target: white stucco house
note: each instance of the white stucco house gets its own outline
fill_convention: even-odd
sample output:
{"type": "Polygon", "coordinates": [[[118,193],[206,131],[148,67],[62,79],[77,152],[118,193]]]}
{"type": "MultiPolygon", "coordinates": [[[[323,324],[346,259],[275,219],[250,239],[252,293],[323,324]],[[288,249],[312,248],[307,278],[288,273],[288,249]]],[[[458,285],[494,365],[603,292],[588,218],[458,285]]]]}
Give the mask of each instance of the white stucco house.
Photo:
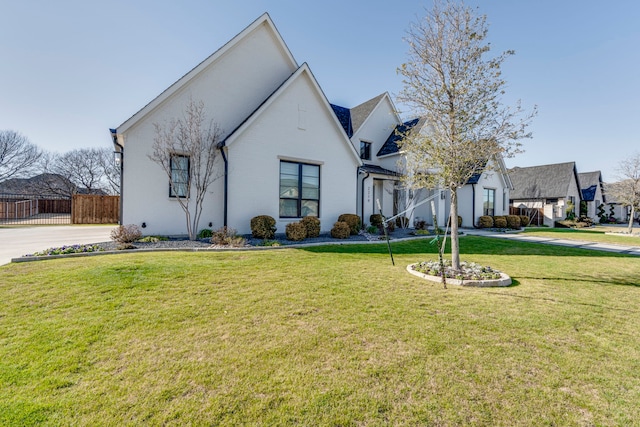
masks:
{"type": "MultiPolygon", "coordinates": [[[[388,93],[384,93],[350,109],[336,105],[332,106],[356,150],[359,150],[363,164],[359,169],[358,200],[358,213],[365,224],[369,222],[369,218],[372,213],[380,213],[377,205],[379,200],[384,215],[389,218],[408,210],[404,215],[409,219],[409,224],[422,220],[433,226],[433,218],[431,203],[419,204],[427,198],[433,198],[435,210],[440,225],[443,225],[450,212],[450,195],[448,191],[421,189],[406,190],[401,180],[401,176],[407,173],[406,157],[397,143],[409,132],[422,132],[425,121],[418,119],[402,122],[388,93]]],[[[474,227],[481,215],[507,215],[509,211],[509,198],[512,187],[504,162],[500,158],[490,161],[486,171],[473,177],[466,185],[458,190],[459,214],[462,218],[464,227],[474,227]]]]}
{"type": "MultiPolygon", "coordinates": [[[[342,213],[357,213],[367,225],[371,214],[379,213],[378,201],[385,216],[390,217],[412,207],[405,215],[412,225],[418,219],[434,224],[430,204],[414,207],[427,197],[433,197],[440,225],[448,218],[450,197],[447,192],[436,190],[405,190],[400,178],[406,168],[406,160],[397,143],[406,132],[421,131],[424,120],[402,121],[388,93],[383,93],[353,108],[340,107],[329,103],[307,63],[297,63],[268,14],[264,14],[222,47],[186,74],[118,127],[110,130],[113,142],[122,159],[121,223],[142,225],[144,234],[180,235],[186,232],[185,218],[167,173],[151,159],[157,127],[182,116],[187,105],[192,102],[203,104],[208,119],[215,123],[221,133],[216,169],[220,177],[209,188],[203,203],[203,211],[199,228],[232,227],[242,234],[250,233],[250,219],[258,215],[269,215],[276,219],[278,232],[284,232],[286,225],[308,215],[319,216],[322,232],[328,232],[342,213]]],[[[473,178],[459,193],[459,209],[465,227],[473,227],[482,214],[507,215],[511,185],[502,160],[497,160],[493,169],[473,178]]],[[[184,183],[190,160],[184,153],[171,153],[171,179],[184,183]]]]}
{"type": "Polygon", "coordinates": [[[171,191],[167,174],[149,158],[155,135],[154,124],[162,124],[181,115],[189,101],[202,102],[209,118],[216,123],[222,133],[217,167],[221,177],[213,183],[205,199],[200,228],[229,226],[241,233],[250,233],[250,219],[257,215],[269,215],[276,219],[278,231],[284,231],[286,224],[307,215],[315,215],[320,218],[323,232],[330,230],[340,214],[356,212],[358,170],[362,162],[307,64],[298,65],[268,14],[264,14],[221,48],[190,71],[122,124],[111,131],[116,149],[122,152],[122,224],[144,224],[144,234],[185,234],[184,214],[171,191]]]}

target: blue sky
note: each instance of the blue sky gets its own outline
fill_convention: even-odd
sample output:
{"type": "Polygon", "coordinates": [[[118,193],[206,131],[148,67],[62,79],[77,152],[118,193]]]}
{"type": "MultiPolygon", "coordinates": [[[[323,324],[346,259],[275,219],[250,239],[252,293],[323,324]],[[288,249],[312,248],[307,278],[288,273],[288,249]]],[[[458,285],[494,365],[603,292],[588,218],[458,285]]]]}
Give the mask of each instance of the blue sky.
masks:
{"type": "MultiPolygon", "coordinates": [[[[146,1],[26,0],[18,1],[0,0],[0,59],[0,129],[18,130],[44,149],[61,152],[80,147],[110,147],[108,127],[116,127],[265,12],[269,13],[299,64],[307,61],[330,102],[352,107],[388,90],[393,98],[403,87],[395,69],[406,60],[405,31],[432,1],[328,0],[309,2],[297,0],[220,0],[146,1]]],[[[517,52],[504,66],[504,75],[508,83],[507,105],[521,99],[527,109],[537,104],[539,113],[532,125],[533,139],[524,141],[526,152],[506,161],[509,167],[575,161],[580,171],[602,170],[605,180],[614,180],[616,164],[640,149],[640,140],[635,127],[640,117],[640,3],[636,0],[599,1],[583,0],[471,0],[466,2],[488,16],[490,40],[495,53],[511,48],[517,52]]],[[[409,119],[410,110],[401,114],[409,119]]]]}

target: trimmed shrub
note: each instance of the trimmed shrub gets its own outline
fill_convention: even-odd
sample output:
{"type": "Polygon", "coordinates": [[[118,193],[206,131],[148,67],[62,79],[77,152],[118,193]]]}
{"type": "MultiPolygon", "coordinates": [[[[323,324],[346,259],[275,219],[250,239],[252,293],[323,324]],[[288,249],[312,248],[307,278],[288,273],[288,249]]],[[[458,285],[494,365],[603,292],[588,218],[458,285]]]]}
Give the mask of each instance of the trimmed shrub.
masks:
{"type": "Polygon", "coordinates": [[[252,235],[252,237],[262,239],[273,239],[275,235],[276,227],[275,225],[276,223],[275,219],[270,216],[266,215],[261,215],[252,218],[250,223],[252,235]]]}
{"type": "Polygon", "coordinates": [[[310,238],[319,237],[321,229],[321,222],[317,217],[313,216],[305,216],[300,222],[304,225],[306,229],[307,237],[310,238]]]}
{"type": "Polygon", "coordinates": [[[507,228],[507,218],[504,216],[494,216],[493,219],[494,227],[497,228],[507,228]]]}
{"type": "Polygon", "coordinates": [[[368,227],[367,226],[366,232],[370,234],[378,234],[379,232],[379,231],[378,227],[372,225],[368,227]]]}
{"type": "Polygon", "coordinates": [[[238,236],[235,229],[224,226],[212,232],[211,241],[212,244],[223,246],[241,247],[246,244],[246,240],[242,236],[238,236]]]}
{"type": "Polygon", "coordinates": [[[520,215],[521,226],[523,227],[527,227],[530,223],[530,219],[528,216],[524,215],[520,215]]]}
{"type": "Polygon", "coordinates": [[[361,221],[359,216],[355,214],[343,214],[338,217],[338,222],[344,222],[348,224],[350,228],[350,235],[357,235],[361,227],[361,221]]]}
{"type": "Polygon", "coordinates": [[[494,226],[494,222],[493,217],[489,216],[480,216],[478,220],[478,227],[481,228],[491,228],[494,226]]]}
{"type": "MultiPolygon", "coordinates": [[[[395,223],[392,221],[387,221],[387,228],[388,232],[392,232],[395,231],[395,223]]],[[[381,230],[382,232],[384,231],[382,230],[381,230]]]]}
{"type": "Polygon", "coordinates": [[[307,236],[307,230],[305,226],[302,222],[295,222],[286,224],[285,231],[287,240],[296,241],[300,241],[304,240],[307,236]]]}
{"type": "Polygon", "coordinates": [[[396,226],[400,228],[408,228],[409,224],[409,220],[408,218],[403,216],[404,217],[397,217],[395,221],[396,222],[396,226]]]}
{"type": "Polygon", "coordinates": [[[382,215],[378,214],[372,214],[370,217],[370,224],[380,229],[381,227],[382,229],[382,221],[383,223],[382,215]]]}
{"type": "Polygon", "coordinates": [[[349,224],[343,221],[337,221],[334,225],[331,231],[331,237],[338,239],[347,239],[350,235],[351,228],[349,224]]]}
{"type": "Polygon", "coordinates": [[[507,223],[507,227],[511,229],[520,229],[521,223],[520,217],[516,215],[507,215],[506,218],[507,223]]]}
{"type": "Polygon", "coordinates": [[[118,243],[123,244],[133,243],[134,242],[142,237],[142,234],[140,229],[137,225],[133,224],[126,225],[121,225],[115,229],[111,231],[111,239],[118,243]]]}
{"type": "Polygon", "coordinates": [[[202,239],[211,238],[213,234],[213,231],[210,229],[201,229],[197,235],[198,240],[199,239],[202,239]]]}
{"type": "Polygon", "coordinates": [[[427,229],[427,225],[426,221],[422,220],[415,222],[415,229],[418,230],[425,230],[427,229]]]}

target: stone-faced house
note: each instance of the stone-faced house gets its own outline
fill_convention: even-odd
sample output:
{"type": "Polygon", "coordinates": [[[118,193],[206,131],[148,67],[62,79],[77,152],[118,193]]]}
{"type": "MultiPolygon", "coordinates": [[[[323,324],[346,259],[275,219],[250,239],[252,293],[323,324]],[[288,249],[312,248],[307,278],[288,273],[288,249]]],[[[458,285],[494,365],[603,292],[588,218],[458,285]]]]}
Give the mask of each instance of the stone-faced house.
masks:
{"type": "MultiPolygon", "coordinates": [[[[168,175],[149,158],[155,135],[154,125],[165,123],[182,115],[189,101],[202,102],[207,115],[219,128],[222,134],[217,169],[227,173],[213,183],[205,199],[200,228],[229,226],[241,233],[250,233],[250,219],[257,215],[269,215],[276,219],[278,231],[283,232],[286,224],[307,215],[317,215],[320,219],[323,232],[330,230],[340,214],[356,212],[358,166],[363,164],[307,64],[298,65],[268,14],[264,14],[230,41],[172,85],[112,132],[115,148],[123,153],[122,224],[145,224],[144,234],[186,234],[184,215],[177,201],[179,195],[171,194],[168,175]]],[[[173,162],[178,170],[182,162],[173,162]]],[[[174,175],[180,177],[180,169],[174,175]]]]}
{"type": "Polygon", "coordinates": [[[573,213],[579,216],[579,205],[582,198],[575,162],[562,163],[527,167],[516,167],[509,170],[513,188],[510,199],[511,206],[522,209],[540,210],[544,217],[543,223],[548,226],[553,227],[556,221],[565,219],[567,215],[567,210],[573,203],[573,213]]]}
{"type": "Polygon", "coordinates": [[[587,209],[586,216],[590,217],[595,223],[599,223],[598,211],[598,207],[602,204],[606,203],[603,191],[603,185],[602,176],[600,171],[594,171],[592,172],[578,173],[579,183],[583,202],[586,204],[587,209]]]}

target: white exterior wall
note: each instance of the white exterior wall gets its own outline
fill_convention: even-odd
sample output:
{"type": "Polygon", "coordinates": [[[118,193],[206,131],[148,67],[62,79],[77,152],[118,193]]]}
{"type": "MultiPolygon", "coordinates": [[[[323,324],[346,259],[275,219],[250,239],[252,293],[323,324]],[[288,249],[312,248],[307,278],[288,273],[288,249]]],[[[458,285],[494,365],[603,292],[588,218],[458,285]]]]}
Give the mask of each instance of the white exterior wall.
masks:
{"type": "Polygon", "coordinates": [[[575,213],[576,217],[579,216],[579,212],[580,202],[582,198],[580,190],[576,179],[571,179],[569,185],[567,197],[565,203],[564,201],[564,205],[563,220],[566,216],[566,209],[568,201],[570,196],[574,198],[575,202],[575,213]]]}
{"type": "Polygon", "coordinates": [[[357,152],[360,153],[360,141],[372,142],[371,153],[371,160],[364,160],[365,163],[378,165],[376,154],[394,130],[397,125],[401,124],[397,117],[393,106],[386,95],[361,126],[352,136],[351,140],[357,152]]]}
{"type": "Polygon", "coordinates": [[[357,159],[352,151],[348,140],[313,86],[309,74],[303,73],[240,134],[229,145],[229,174],[228,225],[243,233],[250,233],[250,219],[257,215],[269,215],[277,220],[277,232],[284,232],[287,223],[300,221],[299,219],[279,218],[279,182],[280,160],[286,160],[320,165],[320,218],[322,231],[329,231],[342,213],[356,213],[357,159]]]}
{"type": "MultiPolygon", "coordinates": [[[[176,200],[169,198],[169,181],[164,171],[149,159],[155,134],[153,124],[161,124],[173,118],[181,117],[185,106],[191,100],[204,102],[207,115],[217,123],[226,135],[234,129],[295,71],[295,66],[269,26],[264,22],[240,39],[207,67],[194,76],[182,87],[166,96],[164,93],[120,127],[118,131],[123,137],[124,149],[123,198],[123,224],[147,224],[143,234],[186,234],[184,215],[176,200]]],[[[215,229],[222,226],[223,207],[222,202],[223,179],[219,179],[212,187],[212,194],[207,196],[199,229],[207,226],[210,221],[215,229]]]]}

